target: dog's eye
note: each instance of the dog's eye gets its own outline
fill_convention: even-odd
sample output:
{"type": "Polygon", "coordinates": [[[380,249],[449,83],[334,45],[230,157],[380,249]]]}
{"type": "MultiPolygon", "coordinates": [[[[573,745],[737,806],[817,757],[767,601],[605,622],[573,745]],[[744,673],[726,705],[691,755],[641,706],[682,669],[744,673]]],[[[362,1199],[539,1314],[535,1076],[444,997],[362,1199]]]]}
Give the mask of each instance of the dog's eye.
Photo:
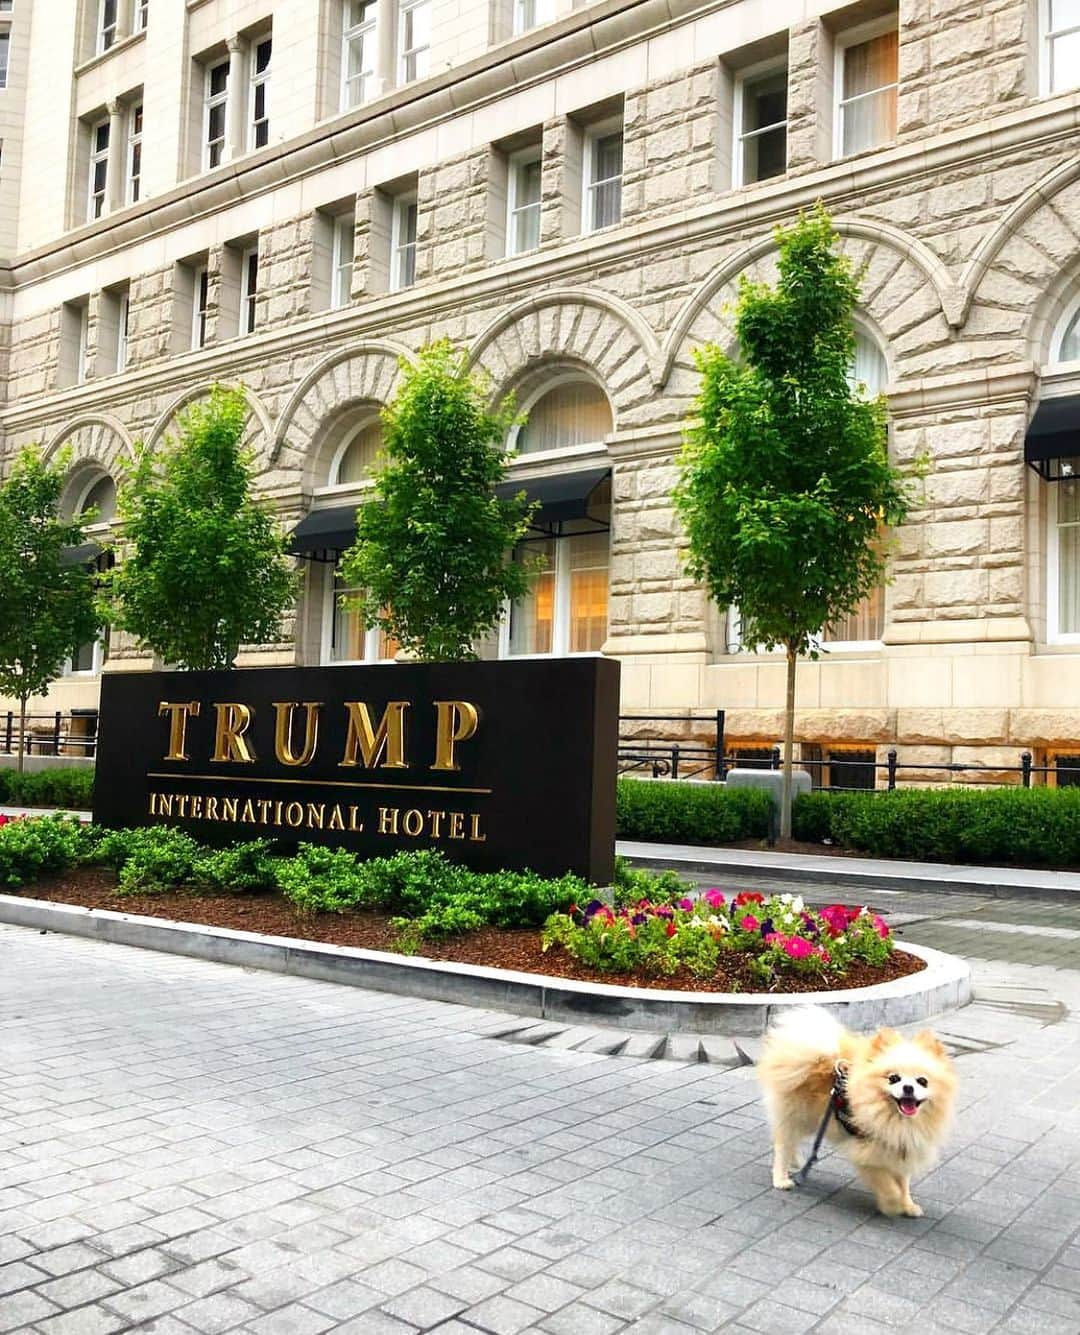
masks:
{"type": "Polygon", "coordinates": [[[901,1078],[899,1074],[893,1073],[888,1076],[888,1083],[893,1084],[898,1083],[901,1078]]]}
{"type": "Polygon", "coordinates": [[[925,1089],[928,1085],[928,1079],[925,1077],[917,1077],[916,1083],[925,1089]]]}

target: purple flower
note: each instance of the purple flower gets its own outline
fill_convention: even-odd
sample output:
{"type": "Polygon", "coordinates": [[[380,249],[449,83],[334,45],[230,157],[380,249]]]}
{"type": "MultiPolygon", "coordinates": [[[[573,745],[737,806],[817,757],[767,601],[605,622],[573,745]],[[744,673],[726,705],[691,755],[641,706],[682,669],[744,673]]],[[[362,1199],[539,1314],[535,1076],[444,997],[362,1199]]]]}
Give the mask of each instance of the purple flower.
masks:
{"type": "Polygon", "coordinates": [[[604,903],[597,899],[593,899],[587,904],[582,912],[585,919],[589,920],[605,907],[604,903]]]}
{"type": "Polygon", "coordinates": [[[643,913],[635,913],[630,919],[631,924],[636,927],[645,924],[648,920],[647,914],[643,913]]]}
{"type": "Polygon", "coordinates": [[[774,925],[772,919],[765,919],[760,926],[760,932],[763,937],[766,937],[775,931],[774,925]]]}

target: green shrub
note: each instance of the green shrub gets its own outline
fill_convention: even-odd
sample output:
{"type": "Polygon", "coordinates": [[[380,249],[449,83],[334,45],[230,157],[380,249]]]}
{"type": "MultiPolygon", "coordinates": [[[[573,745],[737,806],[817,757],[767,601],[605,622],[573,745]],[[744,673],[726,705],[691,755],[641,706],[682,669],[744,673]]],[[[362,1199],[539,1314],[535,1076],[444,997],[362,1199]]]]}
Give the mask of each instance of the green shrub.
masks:
{"type": "Polygon", "coordinates": [[[282,859],[276,870],[277,883],[284,896],[302,912],[334,911],[339,912],[370,905],[368,886],[363,867],[355,855],[346,850],[301,843],[293,857],[282,859]]]}
{"type": "Polygon", "coordinates": [[[681,880],[677,872],[670,870],[655,872],[634,868],[626,857],[616,856],[613,880],[614,903],[617,908],[637,903],[644,899],[656,903],[669,903],[685,895],[692,885],[681,880]]]}
{"type": "Polygon", "coordinates": [[[617,794],[617,831],[620,838],[653,842],[720,844],[745,839],[764,838],[768,835],[771,799],[765,791],[750,789],[730,789],[724,784],[653,781],[624,778],[619,780],[617,794]]]}
{"type": "Polygon", "coordinates": [[[83,810],[90,808],[93,800],[94,770],[88,766],[50,769],[37,772],[25,772],[21,774],[14,770],[0,769],[0,801],[13,805],[32,807],[59,807],[83,810]]]}
{"type": "Polygon", "coordinates": [[[163,893],[186,884],[193,875],[200,856],[200,847],[192,837],[180,830],[164,826],[154,826],[123,832],[128,836],[125,845],[126,854],[119,871],[118,894],[148,894],[163,893]]]}
{"type": "Polygon", "coordinates": [[[873,856],[963,863],[1080,866],[1080,789],[958,788],[942,789],[903,789],[890,793],[816,793],[798,797],[793,808],[793,837],[818,842],[828,837],[836,845],[873,856]]]}
{"type": "Polygon", "coordinates": [[[192,873],[192,882],[199,887],[227,892],[256,893],[271,891],[277,888],[278,859],[272,854],[270,841],[254,840],[219,849],[205,851],[200,855],[192,873]]]}
{"type": "Polygon", "coordinates": [[[86,840],[83,828],[76,819],[57,816],[44,818],[8,820],[0,826],[0,884],[15,887],[49,872],[61,871],[77,864],[81,859],[86,840]]]}

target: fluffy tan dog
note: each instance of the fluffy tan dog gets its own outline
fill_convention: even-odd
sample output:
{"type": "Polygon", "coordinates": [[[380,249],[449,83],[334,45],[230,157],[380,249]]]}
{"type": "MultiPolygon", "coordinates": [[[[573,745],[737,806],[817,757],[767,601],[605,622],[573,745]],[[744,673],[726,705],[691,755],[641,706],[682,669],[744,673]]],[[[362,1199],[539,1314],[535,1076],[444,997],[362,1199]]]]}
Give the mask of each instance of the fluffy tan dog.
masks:
{"type": "Polygon", "coordinates": [[[799,1007],[786,1012],[770,1027],[757,1070],[774,1136],[773,1186],[789,1190],[794,1184],[789,1172],[798,1165],[800,1143],[817,1133],[839,1074],[841,1080],[838,1116],[831,1117],[826,1138],[850,1158],[883,1214],[919,1217],[924,1211],[910,1198],[910,1176],[923,1172],[932,1164],[951,1118],[956,1084],[952,1065],[941,1043],[927,1030],[908,1040],[889,1028],[870,1036],[853,1035],[821,1007],[799,1007]]]}

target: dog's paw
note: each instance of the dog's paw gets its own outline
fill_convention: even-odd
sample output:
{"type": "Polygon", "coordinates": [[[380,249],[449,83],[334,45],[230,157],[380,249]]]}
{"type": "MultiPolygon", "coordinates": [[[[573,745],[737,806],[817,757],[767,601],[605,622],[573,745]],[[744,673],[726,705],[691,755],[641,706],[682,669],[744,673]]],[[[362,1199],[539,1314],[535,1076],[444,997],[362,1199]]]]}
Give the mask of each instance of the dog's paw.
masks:
{"type": "Polygon", "coordinates": [[[795,1184],[793,1180],[788,1176],[784,1176],[774,1175],[773,1180],[773,1185],[775,1189],[784,1190],[790,1190],[794,1188],[795,1184]]]}
{"type": "Polygon", "coordinates": [[[924,1213],[923,1208],[913,1201],[911,1201],[903,1207],[902,1212],[905,1217],[918,1218],[923,1217],[924,1213]]]}

